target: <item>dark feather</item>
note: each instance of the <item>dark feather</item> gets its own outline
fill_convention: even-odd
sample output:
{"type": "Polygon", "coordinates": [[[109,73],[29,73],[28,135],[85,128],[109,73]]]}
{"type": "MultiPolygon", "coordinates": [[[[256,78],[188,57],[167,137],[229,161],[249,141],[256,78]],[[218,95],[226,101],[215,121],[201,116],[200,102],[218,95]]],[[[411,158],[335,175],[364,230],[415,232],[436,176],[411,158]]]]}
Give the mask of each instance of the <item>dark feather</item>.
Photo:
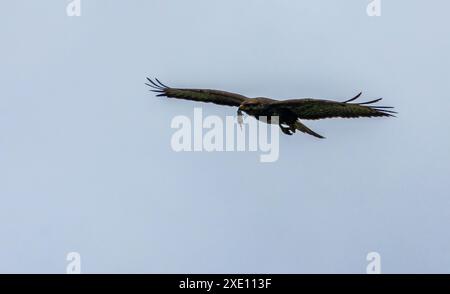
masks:
{"type": "MultiPolygon", "coordinates": [[[[369,117],[384,117],[394,116],[395,111],[390,110],[386,110],[387,106],[374,106],[368,105],[379,101],[382,99],[377,99],[362,103],[334,102],[336,101],[313,99],[292,99],[290,100],[279,101],[271,103],[268,107],[274,111],[280,112],[283,110],[291,111],[301,119],[311,119],[311,120],[337,117],[346,118],[369,117]]],[[[358,97],[346,101],[354,101],[358,97]]]]}
{"type": "Polygon", "coordinates": [[[362,92],[359,93],[354,97],[348,100],[343,102],[343,103],[347,103],[355,100],[361,96],[362,94],[362,92]]]}
{"type": "Polygon", "coordinates": [[[242,95],[218,90],[204,89],[193,89],[173,88],[169,87],[160,81],[159,79],[155,78],[156,82],[149,78],[146,79],[152,84],[145,83],[155,90],[153,91],[162,94],[156,95],[160,97],[163,96],[173,98],[196,101],[201,102],[213,103],[221,105],[234,106],[238,107],[243,102],[249,98],[242,95]]]}

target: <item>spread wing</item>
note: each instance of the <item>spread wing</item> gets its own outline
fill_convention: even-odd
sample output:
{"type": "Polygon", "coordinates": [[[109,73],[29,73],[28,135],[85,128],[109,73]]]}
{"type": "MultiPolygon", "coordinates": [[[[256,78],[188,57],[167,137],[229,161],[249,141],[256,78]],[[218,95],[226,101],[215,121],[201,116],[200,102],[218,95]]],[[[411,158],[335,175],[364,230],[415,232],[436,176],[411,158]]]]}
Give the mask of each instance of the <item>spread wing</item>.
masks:
{"type": "Polygon", "coordinates": [[[153,89],[151,91],[158,93],[157,97],[158,96],[181,99],[203,102],[212,103],[221,105],[234,106],[238,106],[248,98],[242,95],[218,90],[204,89],[192,89],[172,88],[165,85],[155,78],[155,81],[147,77],[148,82],[150,82],[145,84],[153,89]]]}
{"type": "Polygon", "coordinates": [[[273,102],[269,106],[271,109],[279,111],[289,111],[294,113],[301,119],[308,119],[312,120],[339,117],[344,118],[371,117],[387,117],[394,116],[395,111],[389,110],[393,107],[371,105],[383,99],[382,98],[362,103],[349,103],[360,97],[362,93],[360,93],[353,98],[343,102],[339,102],[327,100],[309,99],[296,99],[273,102]]]}

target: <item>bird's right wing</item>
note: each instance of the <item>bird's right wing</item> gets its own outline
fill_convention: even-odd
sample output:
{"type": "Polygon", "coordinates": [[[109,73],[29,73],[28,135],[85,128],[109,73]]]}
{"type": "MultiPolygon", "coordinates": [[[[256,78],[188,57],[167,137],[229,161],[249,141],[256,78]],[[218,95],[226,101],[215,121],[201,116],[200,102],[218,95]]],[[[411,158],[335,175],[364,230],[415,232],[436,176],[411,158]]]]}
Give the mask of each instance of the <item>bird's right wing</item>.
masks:
{"type": "Polygon", "coordinates": [[[349,103],[360,97],[361,93],[351,99],[343,102],[315,99],[294,99],[274,102],[267,106],[275,111],[290,111],[295,114],[301,119],[312,120],[337,117],[346,118],[369,117],[386,117],[393,116],[396,112],[390,109],[393,107],[373,105],[375,103],[381,100],[381,98],[362,103],[349,103]]]}
{"type": "Polygon", "coordinates": [[[159,93],[157,96],[189,100],[203,102],[212,103],[221,105],[232,106],[241,106],[239,105],[248,98],[242,95],[218,90],[204,89],[192,89],[172,88],[165,85],[155,78],[155,81],[149,78],[146,79],[150,82],[145,84],[150,87],[151,87],[153,92],[159,93]]]}

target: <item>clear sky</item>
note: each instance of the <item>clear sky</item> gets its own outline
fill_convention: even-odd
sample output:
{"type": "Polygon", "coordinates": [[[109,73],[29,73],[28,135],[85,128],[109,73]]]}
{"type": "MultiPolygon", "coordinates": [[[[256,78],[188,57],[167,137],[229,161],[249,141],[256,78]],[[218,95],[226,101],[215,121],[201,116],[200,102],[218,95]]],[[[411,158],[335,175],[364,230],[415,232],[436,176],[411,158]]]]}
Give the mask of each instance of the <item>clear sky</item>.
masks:
{"type": "MultiPolygon", "coordinates": [[[[14,0],[1,3],[0,20],[0,273],[65,273],[67,252],[80,252],[84,273],[365,273],[368,252],[380,253],[383,273],[450,273],[450,114],[450,34],[449,1],[382,0],[381,17],[368,17],[364,0],[267,1],[155,0],[149,1],[81,0],[81,17],[68,17],[65,8],[70,1],[14,0]],[[283,98],[313,97],[344,100],[363,90],[365,98],[384,97],[384,104],[397,107],[399,118],[313,121],[305,123],[328,139],[321,140],[302,134],[280,137],[280,159],[274,163],[260,163],[255,152],[175,152],[170,148],[171,120],[176,115],[192,116],[196,103],[155,98],[144,84],[146,76],[155,76],[171,86],[217,88],[247,95],[283,98]]],[[[203,115],[234,116],[236,109],[203,104],[203,115]]]]}

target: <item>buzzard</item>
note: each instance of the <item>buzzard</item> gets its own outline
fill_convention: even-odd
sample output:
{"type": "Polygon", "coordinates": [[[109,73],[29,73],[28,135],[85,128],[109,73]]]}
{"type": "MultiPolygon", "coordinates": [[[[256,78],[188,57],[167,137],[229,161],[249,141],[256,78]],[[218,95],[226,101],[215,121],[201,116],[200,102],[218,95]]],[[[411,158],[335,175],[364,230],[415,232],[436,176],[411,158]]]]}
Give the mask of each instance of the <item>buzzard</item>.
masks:
{"type": "Polygon", "coordinates": [[[393,117],[396,112],[390,109],[394,107],[373,105],[383,99],[381,98],[361,103],[351,103],[361,96],[362,92],[350,99],[342,102],[327,100],[306,98],[302,99],[278,100],[263,97],[249,98],[239,94],[219,90],[205,89],[176,88],[168,87],[156,78],[153,80],[147,77],[148,83],[145,84],[153,89],[150,90],[159,94],[157,96],[212,103],[220,105],[233,106],[238,107],[238,117],[242,118],[242,111],[258,119],[262,117],[266,118],[266,123],[271,123],[271,117],[278,116],[278,124],[283,133],[290,135],[294,134],[297,130],[308,134],[318,138],[324,138],[301,123],[299,119],[310,120],[314,120],[339,117],[344,118],[373,117],[393,117]]]}

